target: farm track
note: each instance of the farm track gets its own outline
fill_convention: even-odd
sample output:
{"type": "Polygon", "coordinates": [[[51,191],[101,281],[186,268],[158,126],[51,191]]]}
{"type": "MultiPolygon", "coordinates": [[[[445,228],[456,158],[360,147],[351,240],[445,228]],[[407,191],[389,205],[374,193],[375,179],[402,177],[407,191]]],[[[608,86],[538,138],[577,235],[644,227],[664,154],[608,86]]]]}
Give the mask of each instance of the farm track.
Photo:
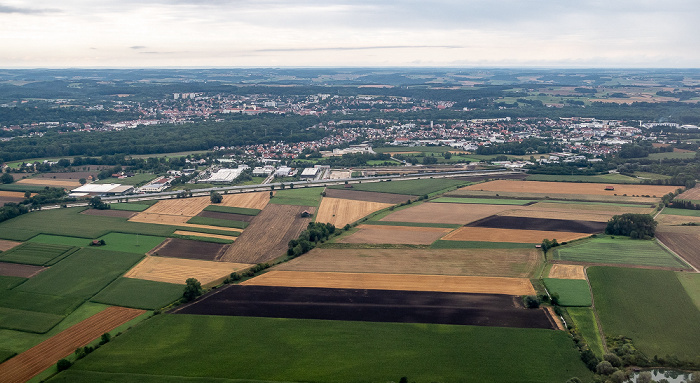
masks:
{"type": "Polygon", "coordinates": [[[112,306],[92,316],[5,362],[0,365],[0,378],[5,383],[16,383],[25,382],[55,364],[59,359],[67,357],[79,347],[83,347],[103,334],[137,317],[147,311],[128,308],[112,306]]]}

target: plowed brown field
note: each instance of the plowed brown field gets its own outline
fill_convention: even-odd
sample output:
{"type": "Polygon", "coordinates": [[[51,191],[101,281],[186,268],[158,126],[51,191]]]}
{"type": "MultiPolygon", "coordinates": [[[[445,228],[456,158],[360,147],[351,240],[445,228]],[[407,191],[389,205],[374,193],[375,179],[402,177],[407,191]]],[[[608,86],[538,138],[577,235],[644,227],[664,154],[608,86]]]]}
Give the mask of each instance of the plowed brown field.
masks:
{"type": "Polygon", "coordinates": [[[215,234],[211,234],[191,231],[177,230],[173,233],[177,235],[205,237],[212,238],[215,238],[235,241],[237,237],[215,234]]]}
{"type": "Polygon", "coordinates": [[[484,277],[464,276],[424,275],[382,274],[356,273],[317,272],[271,271],[240,284],[246,285],[300,287],[329,288],[387,290],[422,291],[473,293],[519,295],[536,294],[529,279],[523,278],[484,277]]]}
{"type": "Polygon", "coordinates": [[[337,241],[339,243],[358,243],[381,244],[430,244],[449,232],[454,229],[444,228],[418,227],[398,226],[370,225],[360,225],[357,232],[351,234],[337,241]]]}
{"type": "Polygon", "coordinates": [[[428,202],[394,212],[381,219],[383,221],[430,223],[464,224],[493,215],[512,208],[512,206],[504,205],[469,204],[451,203],[430,203],[428,202]]]}
{"type": "Polygon", "coordinates": [[[546,182],[539,181],[497,180],[484,183],[467,186],[458,190],[492,191],[554,194],[573,194],[596,195],[612,196],[616,194],[621,197],[624,193],[628,196],[637,195],[655,195],[659,198],[668,193],[676,190],[678,186],[646,185],[641,185],[619,184],[614,185],[614,190],[605,190],[607,184],[593,183],[546,182]]]}
{"type": "Polygon", "coordinates": [[[21,244],[21,242],[18,242],[6,240],[0,240],[0,251],[6,251],[11,249],[21,244]]]}
{"type": "Polygon", "coordinates": [[[66,188],[76,188],[81,186],[80,182],[76,180],[73,181],[69,180],[49,179],[37,178],[28,178],[15,181],[19,184],[36,185],[53,187],[66,188]]]}
{"type": "Polygon", "coordinates": [[[541,251],[533,247],[532,249],[333,249],[315,248],[303,256],[277,266],[274,270],[321,272],[376,273],[445,275],[486,276],[516,277],[527,278],[531,276],[539,262],[541,251]]]}
{"type": "Polygon", "coordinates": [[[331,198],[326,198],[322,199],[316,218],[316,222],[326,223],[330,223],[341,229],[347,224],[352,223],[369,214],[382,209],[392,206],[393,204],[345,199],[331,198]]]}
{"type": "Polygon", "coordinates": [[[672,227],[660,226],[656,232],[657,239],[697,269],[700,269],[700,246],[697,245],[700,243],[700,228],[689,226],[676,226],[672,227]]]}
{"type": "Polygon", "coordinates": [[[286,254],[289,241],[298,237],[312,219],[311,217],[302,218],[300,214],[304,211],[314,212],[315,208],[304,206],[270,204],[263,209],[246,229],[230,247],[226,253],[218,260],[228,262],[251,263],[259,263],[266,262],[286,254]]]}
{"type": "Polygon", "coordinates": [[[186,278],[196,278],[204,285],[218,280],[224,278],[234,271],[239,271],[249,267],[252,265],[234,263],[161,257],[148,256],[124,275],[125,277],[185,285],[186,278]]]}
{"type": "Polygon", "coordinates": [[[258,209],[262,210],[268,203],[270,199],[269,192],[255,192],[253,193],[244,193],[224,195],[221,205],[225,206],[234,207],[258,209]]]}
{"type": "Polygon", "coordinates": [[[544,239],[555,239],[559,242],[569,241],[590,236],[592,234],[582,233],[547,231],[529,230],[521,230],[475,227],[462,227],[443,237],[444,240],[473,241],[496,242],[527,243],[540,243],[544,239]]]}
{"type": "Polygon", "coordinates": [[[92,316],[5,362],[0,365],[0,380],[5,383],[15,383],[25,382],[55,364],[60,359],[72,354],[78,347],[82,347],[104,334],[146,312],[142,310],[112,306],[92,316]]]}
{"type": "Polygon", "coordinates": [[[682,193],[675,198],[678,200],[700,200],[700,185],[699,185],[687,190],[682,193]]]}
{"type": "Polygon", "coordinates": [[[586,279],[585,270],[583,265],[554,264],[553,264],[548,275],[549,278],[562,279],[586,279]]]}

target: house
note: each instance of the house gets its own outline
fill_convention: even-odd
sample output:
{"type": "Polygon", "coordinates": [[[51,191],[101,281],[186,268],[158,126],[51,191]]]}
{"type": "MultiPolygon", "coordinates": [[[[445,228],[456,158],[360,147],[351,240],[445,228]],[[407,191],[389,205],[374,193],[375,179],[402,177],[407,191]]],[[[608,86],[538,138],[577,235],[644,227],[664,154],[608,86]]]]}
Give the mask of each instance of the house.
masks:
{"type": "Polygon", "coordinates": [[[613,191],[615,190],[614,187],[615,186],[606,186],[604,190],[609,191],[613,191]]]}

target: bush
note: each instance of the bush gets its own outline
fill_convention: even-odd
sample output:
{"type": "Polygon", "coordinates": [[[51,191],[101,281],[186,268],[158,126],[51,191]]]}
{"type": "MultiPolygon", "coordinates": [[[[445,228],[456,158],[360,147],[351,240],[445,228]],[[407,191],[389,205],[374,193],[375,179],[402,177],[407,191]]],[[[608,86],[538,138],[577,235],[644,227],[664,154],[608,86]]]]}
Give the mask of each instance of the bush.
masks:
{"type": "Polygon", "coordinates": [[[613,367],[611,363],[607,361],[601,361],[596,367],[596,373],[603,375],[609,375],[616,371],[617,369],[613,367]]]}
{"type": "Polygon", "coordinates": [[[203,293],[203,289],[200,282],[195,278],[188,278],[186,281],[186,285],[183,294],[183,298],[185,302],[189,302],[195,299],[203,293]]]}
{"type": "Polygon", "coordinates": [[[223,199],[223,196],[217,192],[216,191],[212,191],[210,194],[210,202],[216,204],[221,203],[223,199]]]}
{"type": "Polygon", "coordinates": [[[61,359],[57,362],[56,366],[58,371],[60,372],[66,370],[72,366],[72,363],[66,359],[61,359]]]}
{"type": "Polygon", "coordinates": [[[537,296],[528,295],[523,297],[523,304],[528,308],[538,308],[540,305],[540,301],[537,296]]]}

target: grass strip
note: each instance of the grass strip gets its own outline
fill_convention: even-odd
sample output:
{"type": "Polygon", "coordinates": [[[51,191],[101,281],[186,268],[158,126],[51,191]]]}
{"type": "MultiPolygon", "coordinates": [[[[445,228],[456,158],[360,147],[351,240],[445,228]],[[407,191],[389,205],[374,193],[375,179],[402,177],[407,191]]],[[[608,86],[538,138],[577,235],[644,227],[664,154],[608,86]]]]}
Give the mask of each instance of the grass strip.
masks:
{"type": "Polygon", "coordinates": [[[250,224],[247,222],[232,220],[227,220],[214,218],[204,217],[199,217],[195,216],[186,222],[192,224],[197,224],[215,226],[244,229],[250,224]]]}
{"type": "Polygon", "coordinates": [[[203,209],[206,211],[218,212],[227,213],[254,216],[258,215],[262,211],[259,209],[245,208],[224,206],[216,205],[210,205],[203,209]]]}
{"type": "Polygon", "coordinates": [[[597,356],[602,359],[604,352],[602,340],[597,322],[593,310],[594,309],[581,307],[568,307],[567,311],[577,332],[581,335],[588,345],[590,350],[597,356]]]}
{"type": "Polygon", "coordinates": [[[669,208],[667,207],[662,210],[661,214],[675,215],[684,216],[700,217],[700,210],[669,208]]]}
{"type": "Polygon", "coordinates": [[[129,278],[119,278],[91,299],[94,302],[102,303],[106,304],[140,309],[153,310],[159,309],[168,305],[181,297],[183,293],[183,285],[129,278]]]}

